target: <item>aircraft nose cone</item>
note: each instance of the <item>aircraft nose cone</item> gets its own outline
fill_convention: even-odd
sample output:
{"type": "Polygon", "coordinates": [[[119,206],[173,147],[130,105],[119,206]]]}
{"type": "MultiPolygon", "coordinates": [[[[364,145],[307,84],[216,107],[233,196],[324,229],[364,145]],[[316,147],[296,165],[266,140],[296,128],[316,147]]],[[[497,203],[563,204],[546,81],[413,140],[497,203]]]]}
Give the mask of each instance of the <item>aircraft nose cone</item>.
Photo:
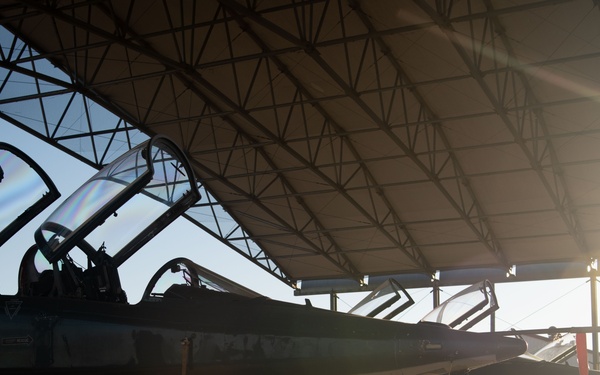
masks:
{"type": "Polygon", "coordinates": [[[527,343],[521,339],[502,337],[498,341],[497,345],[496,358],[497,362],[503,361],[509,359],[519,356],[527,351],[527,343]]]}

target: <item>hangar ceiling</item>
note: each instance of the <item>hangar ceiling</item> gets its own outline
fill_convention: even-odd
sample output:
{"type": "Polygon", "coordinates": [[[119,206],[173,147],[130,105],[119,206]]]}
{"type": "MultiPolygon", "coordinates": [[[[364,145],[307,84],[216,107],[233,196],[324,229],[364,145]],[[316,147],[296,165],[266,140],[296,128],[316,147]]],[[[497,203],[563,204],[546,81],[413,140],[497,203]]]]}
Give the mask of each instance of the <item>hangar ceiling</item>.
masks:
{"type": "Polygon", "coordinates": [[[599,256],[600,244],[600,12],[596,1],[424,0],[241,1],[237,0],[191,1],[157,0],[37,1],[3,1],[0,5],[1,23],[6,29],[0,37],[0,116],[98,168],[152,134],[166,134],[182,146],[193,164],[204,193],[201,202],[187,213],[189,219],[289,285],[298,280],[346,278],[403,273],[431,275],[440,270],[479,269],[509,270],[513,265],[586,264],[599,256]]]}

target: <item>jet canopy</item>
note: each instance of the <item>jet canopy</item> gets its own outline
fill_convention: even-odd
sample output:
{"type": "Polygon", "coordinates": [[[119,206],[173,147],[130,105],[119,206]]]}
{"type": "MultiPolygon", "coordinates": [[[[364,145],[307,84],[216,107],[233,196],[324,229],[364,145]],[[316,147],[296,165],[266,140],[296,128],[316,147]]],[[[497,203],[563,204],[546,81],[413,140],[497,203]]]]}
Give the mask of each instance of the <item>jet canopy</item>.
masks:
{"type": "Polygon", "coordinates": [[[0,247],[20,229],[47,207],[60,197],[60,193],[52,181],[40,166],[34,162],[31,158],[14,146],[0,142],[0,205],[1,209],[0,216],[0,247]]]}
{"type": "Polygon", "coordinates": [[[421,322],[444,323],[454,329],[467,330],[488,316],[499,308],[495,294],[492,285],[487,279],[478,283],[474,284],[458,293],[437,307],[424,317],[421,322]]]}
{"type": "Polygon", "coordinates": [[[76,246],[82,249],[93,263],[98,264],[99,254],[105,252],[112,256],[112,263],[116,268],[126,260],[155,235],[186,210],[200,198],[193,172],[186,157],[173,142],[162,136],[157,136],[132,149],[102,169],[85,183],[63,203],[59,207],[38,229],[35,234],[36,244],[49,262],[55,263],[63,258],[76,246]],[[83,241],[87,246],[80,246],[83,241]]]}
{"type": "MultiPolygon", "coordinates": [[[[485,318],[498,309],[497,299],[491,283],[487,279],[468,287],[455,295],[434,309],[421,319],[420,323],[434,323],[446,325],[454,329],[467,330],[485,318]]],[[[394,279],[390,278],[374,290],[348,312],[352,314],[390,320],[398,320],[398,315],[414,304],[414,301],[408,292],[394,279]]]]}
{"type": "Polygon", "coordinates": [[[390,320],[414,304],[414,300],[396,280],[392,279],[388,279],[350,310],[350,314],[372,317],[390,320]]]}
{"type": "Polygon", "coordinates": [[[175,258],[164,265],[154,274],[144,292],[142,300],[151,301],[159,300],[165,296],[173,286],[181,285],[197,289],[219,292],[232,293],[250,298],[262,297],[263,296],[249,289],[203,267],[186,258],[175,258]]]}

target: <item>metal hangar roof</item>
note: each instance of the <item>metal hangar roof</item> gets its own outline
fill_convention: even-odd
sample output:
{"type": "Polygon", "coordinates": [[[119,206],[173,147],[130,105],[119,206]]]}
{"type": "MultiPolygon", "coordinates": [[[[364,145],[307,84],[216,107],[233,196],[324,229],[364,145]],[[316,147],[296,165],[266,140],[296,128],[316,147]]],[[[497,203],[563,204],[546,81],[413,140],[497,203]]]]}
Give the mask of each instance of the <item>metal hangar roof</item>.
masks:
{"type": "Polygon", "coordinates": [[[2,34],[0,116],[98,167],[149,135],[164,133],[183,147],[194,166],[206,198],[186,214],[195,223],[290,285],[299,280],[338,278],[359,279],[365,275],[406,274],[433,275],[437,270],[488,269],[507,271],[514,265],[589,264],[600,251],[600,10],[593,0],[561,1],[461,1],[395,0],[270,1],[39,1],[2,1],[0,12],[2,25],[10,32],[2,34]],[[25,116],[20,109],[26,104],[32,110],[25,116]]]}

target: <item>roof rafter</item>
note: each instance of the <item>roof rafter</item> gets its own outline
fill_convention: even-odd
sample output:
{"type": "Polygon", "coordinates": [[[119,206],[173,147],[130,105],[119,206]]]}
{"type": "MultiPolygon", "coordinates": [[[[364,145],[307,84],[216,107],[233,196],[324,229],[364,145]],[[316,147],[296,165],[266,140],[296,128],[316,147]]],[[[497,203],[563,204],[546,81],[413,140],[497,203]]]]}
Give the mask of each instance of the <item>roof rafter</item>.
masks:
{"type": "MultiPolygon", "coordinates": [[[[378,187],[379,185],[362,160],[352,143],[342,135],[340,137],[345,141],[347,147],[352,153],[355,160],[357,160],[361,170],[372,185],[368,186],[369,191],[374,188],[377,196],[382,199],[392,217],[395,224],[400,230],[403,238],[397,238],[387,231],[383,229],[382,223],[365,210],[347,191],[345,187],[339,185],[324,175],[309,163],[309,169],[314,173],[319,175],[333,187],[338,193],[342,195],[373,225],[403,252],[425,272],[431,275],[435,272],[425,257],[419,250],[417,246],[413,246],[413,251],[408,250],[407,244],[414,244],[415,242],[410,233],[402,222],[399,215],[385,196],[384,192],[378,187]]],[[[310,99],[312,96],[308,90],[304,88],[300,81],[293,76],[290,71],[280,60],[273,56],[271,58],[282,72],[302,91],[303,95],[310,99]]],[[[230,11],[235,14],[243,14],[253,19],[256,19],[251,10],[240,6],[233,1],[225,0],[219,0],[232,10],[230,11]]],[[[335,121],[319,103],[315,103],[314,106],[325,119],[335,128],[336,134],[345,132],[341,126],[335,121]]],[[[268,50],[268,47],[251,30],[249,26],[244,23],[242,27],[245,31],[251,35],[254,42],[258,44],[263,51],[268,50]]],[[[240,23],[244,21],[239,19],[240,23]]],[[[297,45],[299,41],[295,41],[297,45]]]]}
{"type": "MultiPolygon", "coordinates": [[[[552,144],[544,138],[538,138],[530,147],[526,144],[522,135],[526,126],[532,127],[531,133],[548,136],[543,114],[539,107],[533,91],[526,80],[518,70],[509,70],[517,79],[512,81],[522,86],[525,91],[523,100],[526,105],[533,105],[532,109],[525,111],[515,111],[515,115],[519,117],[516,124],[510,119],[505,109],[506,104],[493,90],[484,79],[477,63],[465,49],[459,35],[447,20],[447,13],[448,9],[434,9],[423,0],[414,0],[438,25],[452,44],[459,55],[469,68],[470,73],[484,93],[505,125],[514,137],[516,143],[526,156],[553,202],[561,217],[580,250],[585,254],[589,253],[585,240],[578,233],[578,220],[570,208],[571,200],[563,175],[558,165],[553,164],[552,173],[552,180],[548,179],[542,167],[541,162],[547,153],[553,162],[557,160],[552,144]],[[526,119],[531,119],[529,113],[534,114],[536,120],[532,121],[526,119]]],[[[505,63],[510,66],[513,61],[518,61],[513,52],[510,43],[506,37],[489,1],[486,1],[486,5],[491,12],[494,30],[488,33],[489,37],[495,40],[497,36],[506,49],[506,56],[499,56],[494,58],[494,63],[505,63]]],[[[514,99],[513,105],[518,102],[514,99]]]]}
{"type": "MultiPolygon", "coordinates": [[[[484,220],[474,224],[470,212],[477,212],[481,210],[477,201],[465,178],[461,176],[461,169],[452,152],[449,152],[449,157],[452,161],[452,166],[457,173],[456,178],[458,190],[464,192],[469,198],[469,202],[463,202],[464,195],[455,198],[438,179],[438,172],[430,166],[425,165],[399,137],[389,129],[386,123],[375,114],[372,110],[360,97],[354,88],[350,86],[335,72],[327,64],[307,41],[301,40],[249,10],[230,0],[220,0],[226,3],[236,11],[246,16],[265,27],[270,29],[296,45],[304,46],[307,54],[312,57],[322,69],[327,72],[351,99],[367,114],[383,133],[395,142],[428,177],[462,216],[466,224],[494,255],[502,267],[511,268],[502,251],[499,244],[494,237],[492,228],[484,220]]],[[[415,91],[413,94],[430,117],[435,121],[433,113],[415,91]]],[[[409,80],[397,63],[392,62],[403,80],[409,80]]],[[[444,136],[442,133],[435,129],[434,133],[438,133],[443,140],[444,136]]],[[[378,43],[382,43],[380,39],[376,39],[378,43]]]]}

